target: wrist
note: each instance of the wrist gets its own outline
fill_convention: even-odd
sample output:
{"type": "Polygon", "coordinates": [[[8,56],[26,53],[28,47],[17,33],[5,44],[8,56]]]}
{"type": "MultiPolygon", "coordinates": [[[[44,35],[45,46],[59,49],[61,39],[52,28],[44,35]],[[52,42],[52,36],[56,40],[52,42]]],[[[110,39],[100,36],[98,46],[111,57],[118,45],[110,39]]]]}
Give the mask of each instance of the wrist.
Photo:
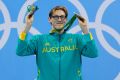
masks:
{"type": "Polygon", "coordinates": [[[31,25],[30,24],[26,24],[24,28],[23,32],[28,33],[31,27],[31,25]]]}
{"type": "Polygon", "coordinates": [[[83,33],[86,34],[90,33],[89,32],[89,29],[86,27],[88,26],[84,27],[81,28],[83,33]]]}

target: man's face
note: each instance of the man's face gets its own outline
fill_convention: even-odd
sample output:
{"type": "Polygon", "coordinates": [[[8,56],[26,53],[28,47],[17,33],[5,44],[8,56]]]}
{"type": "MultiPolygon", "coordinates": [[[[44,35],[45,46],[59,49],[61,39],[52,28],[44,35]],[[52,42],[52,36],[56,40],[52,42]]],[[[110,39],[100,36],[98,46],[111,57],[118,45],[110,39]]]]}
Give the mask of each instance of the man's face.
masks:
{"type": "Polygon", "coordinates": [[[53,28],[54,29],[58,31],[61,31],[64,27],[64,25],[66,22],[65,12],[62,10],[58,10],[54,11],[51,17],[50,19],[49,17],[49,22],[50,22],[53,28]]]}

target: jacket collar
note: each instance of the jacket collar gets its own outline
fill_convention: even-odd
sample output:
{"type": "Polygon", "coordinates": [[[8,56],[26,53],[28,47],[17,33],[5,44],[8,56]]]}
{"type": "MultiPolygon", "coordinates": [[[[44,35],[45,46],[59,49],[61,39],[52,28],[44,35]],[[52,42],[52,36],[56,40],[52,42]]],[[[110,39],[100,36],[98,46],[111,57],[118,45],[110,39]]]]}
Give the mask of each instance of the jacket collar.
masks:
{"type": "Polygon", "coordinates": [[[51,35],[54,34],[58,35],[62,35],[66,33],[66,31],[65,31],[61,34],[59,34],[55,29],[51,29],[53,30],[50,30],[49,34],[51,35]]]}

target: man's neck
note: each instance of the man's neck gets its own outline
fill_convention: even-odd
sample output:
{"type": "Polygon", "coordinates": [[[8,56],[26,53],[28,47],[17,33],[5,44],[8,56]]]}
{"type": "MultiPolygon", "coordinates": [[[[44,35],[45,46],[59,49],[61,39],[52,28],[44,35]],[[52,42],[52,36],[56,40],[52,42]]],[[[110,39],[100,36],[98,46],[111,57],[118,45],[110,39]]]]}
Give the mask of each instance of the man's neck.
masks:
{"type": "Polygon", "coordinates": [[[59,30],[53,29],[49,32],[52,33],[56,33],[60,34],[64,33],[64,29],[59,30]]]}
{"type": "Polygon", "coordinates": [[[63,29],[59,31],[56,31],[60,34],[62,34],[64,31],[64,29],[63,29]]]}

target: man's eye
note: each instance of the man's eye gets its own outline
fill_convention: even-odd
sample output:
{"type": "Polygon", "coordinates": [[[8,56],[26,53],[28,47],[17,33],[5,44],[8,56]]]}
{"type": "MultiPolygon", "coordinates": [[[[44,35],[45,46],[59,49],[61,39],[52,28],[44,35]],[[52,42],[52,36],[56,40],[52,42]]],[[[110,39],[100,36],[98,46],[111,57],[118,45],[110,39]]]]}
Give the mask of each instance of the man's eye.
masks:
{"type": "Polygon", "coordinates": [[[51,16],[54,18],[58,18],[60,16],[51,16]]]}
{"type": "Polygon", "coordinates": [[[57,19],[61,18],[62,19],[66,18],[64,17],[66,16],[52,16],[52,18],[57,19]]]}
{"type": "Polygon", "coordinates": [[[66,17],[64,16],[60,16],[61,19],[62,17],[62,19],[66,17]]]}

